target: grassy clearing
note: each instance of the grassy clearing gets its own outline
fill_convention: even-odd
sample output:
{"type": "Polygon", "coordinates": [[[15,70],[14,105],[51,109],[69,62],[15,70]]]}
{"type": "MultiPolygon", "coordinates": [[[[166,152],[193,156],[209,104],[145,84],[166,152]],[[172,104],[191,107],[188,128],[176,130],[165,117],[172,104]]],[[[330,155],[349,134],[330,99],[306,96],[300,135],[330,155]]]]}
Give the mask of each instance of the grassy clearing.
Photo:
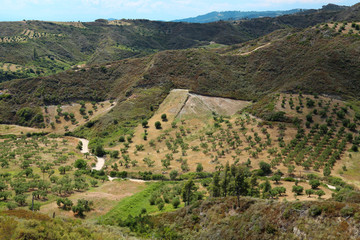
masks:
{"type": "MultiPolygon", "coordinates": [[[[124,199],[121,201],[111,210],[105,215],[99,218],[99,222],[106,224],[114,225],[118,219],[124,220],[130,215],[137,216],[141,213],[142,209],[146,209],[148,214],[154,214],[172,211],[176,210],[169,204],[165,204],[164,209],[160,211],[156,205],[150,205],[149,201],[151,194],[157,191],[169,183],[161,182],[155,182],[153,183],[146,183],[147,187],[142,191],[124,199]]],[[[181,208],[184,205],[180,205],[181,208]]]]}
{"type": "MultiPolygon", "coordinates": [[[[144,183],[140,183],[128,181],[115,181],[111,182],[106,182],[98,187],[92,188],[85,192],[76,192],[68,198],[75,203],[79,199],[83,198],[93,202],[93,211],[86,213],[86,219],[92,222],[101,216],[105,215],[107,213],[118,204],[118,202],[125,198],[137,193],[145,189],[146,187],[144,183]]],[[[56,216],[75,218],[72,212],[62,210],[57,206],[54,197],[54,201],[47,202],[47,204],[41,207],[41,212],[50,215],[55,212],[56,216]]]]}

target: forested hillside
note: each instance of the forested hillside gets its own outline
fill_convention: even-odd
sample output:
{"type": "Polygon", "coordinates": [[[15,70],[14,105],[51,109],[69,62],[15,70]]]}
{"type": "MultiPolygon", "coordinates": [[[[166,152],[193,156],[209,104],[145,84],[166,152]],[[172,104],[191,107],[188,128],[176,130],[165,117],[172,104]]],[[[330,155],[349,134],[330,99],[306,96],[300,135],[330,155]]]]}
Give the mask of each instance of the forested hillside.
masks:
{"type": "Polygon", "coordinates": [[[32,77],[42,75],[51,75],[78,65],[109,62],[132,57],[142,57],[162,50],[179,49],[206,46],[212,43],[230,45],[248,41],[265,35],[277,30],[291,27],[304,28],[324,22],[335,21],[354,20],[359,15],[356,11],[358,5],[351,8],[324,8],[318,11],[306,11],[300,14],[280,16],[275,18],[264,18],[226,22],[216,22],[204,24],[193,23],[167,22],[140,20],[116,20],[110,21],[99,19],[94,22],[48,22],[36,21],[0,22],[0,81],[5,81],[16,78],[32,77]]]}

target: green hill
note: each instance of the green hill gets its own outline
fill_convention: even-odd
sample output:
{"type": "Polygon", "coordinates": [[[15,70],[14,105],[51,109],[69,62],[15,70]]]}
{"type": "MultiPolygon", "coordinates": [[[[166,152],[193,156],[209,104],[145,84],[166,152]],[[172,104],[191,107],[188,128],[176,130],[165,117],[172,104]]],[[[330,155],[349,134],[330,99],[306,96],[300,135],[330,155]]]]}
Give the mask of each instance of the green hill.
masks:
{"type": "Polygon", "coordinates": [[[166,22],[142,20],[115,20],[111,21],[99,19],[94,22],[51,22],[33,21],[11,22],[0,22],[0,82],[16,78],[21,78],[50,75],[69,69],[78,65],[110,62],[132,57],[140,57],[164,50],[183,49],[209,45],[214,42],[220,44],[230,45],[245,42],[268,34],[276,30],[292,27],[299,28],[304,28],[324,22],[334,21],[355,20],[360,17],[357,11],[358,5],[351,8],[324,8],[318,11],[306,11],[298,14],[281,16],[274,18],[263,18],[226,22],[216,22],[204,24],[192,23],[166,22]],[[9,64],[14,64],[13,68],[5,67],[9,64]]]}
{"type": "MultiPolygon", "coordinates": [[[[96,65],[76,70],[71,70],[52,76],[28,79],[15,80],[1,84],[0,89],[9,93],[2,96],[0,118],[3,123],[19,123],[16,113],[20,108],[28,106],[40,106],[81,100],[96,101],[115,98],[122,102],[135,92],[160,87],[167,93],[171,88],[185,88],[199,94],[226,97],[245,100],[258,100],[270,93],[282,91],[301,91],[311,93],[322,93],[347,98],[359,97],[359,55],[358,46],[360,38],[358,33],[352,34],[344,34],[323,25],[316,28],[311,28],[297,32],[293,30],[283,30],[247,44],[235,45],[226,48],[214,49],[206,49],[202,48],[185,50],[163,51],[146,57],[123,60],[103,65],[96,65]],[[265,47],[246,55],[242,54],[244,48],[266,45],[265,47]]],[[[121,103],[112,112],[119,108],[121,103]]]]}

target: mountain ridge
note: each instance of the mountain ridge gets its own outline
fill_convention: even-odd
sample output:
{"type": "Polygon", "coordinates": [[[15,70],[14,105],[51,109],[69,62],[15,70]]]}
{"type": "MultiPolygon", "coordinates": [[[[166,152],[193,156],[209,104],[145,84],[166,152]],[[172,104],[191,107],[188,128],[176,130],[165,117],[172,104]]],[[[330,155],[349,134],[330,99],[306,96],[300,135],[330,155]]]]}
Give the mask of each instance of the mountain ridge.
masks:
{"type": "Polygon", "coordinates": [[[206,23],[218,21],[224,21],[235,20],[248,19],[264,17],[275,17],[287,14],[292,14],[303,11],[302,9],[292,9],[290,10],[267,11],[215,11],[194,17],[186,18],[182,19],[172,20],[174,22],[178,22],[201,23],[206,23]]]}

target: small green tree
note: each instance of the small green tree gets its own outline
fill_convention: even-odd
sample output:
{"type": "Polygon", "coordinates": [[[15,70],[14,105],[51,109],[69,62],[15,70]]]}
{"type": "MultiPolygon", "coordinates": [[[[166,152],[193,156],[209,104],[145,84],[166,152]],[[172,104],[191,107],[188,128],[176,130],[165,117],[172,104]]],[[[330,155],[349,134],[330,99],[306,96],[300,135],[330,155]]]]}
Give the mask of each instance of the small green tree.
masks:
{"type": "Polygon", "coordinates": [[[178,208],[179,204],[180,206],[180,199],[177,197],[175,197],[174,199],[173,197],[172,204],[175,209],[178,208]]]}
{"type": "Polygon", "coordinates": [[[90,180],[90,183],[92,187],[96,187],[98,183],[98,181],[94,179],[90,180]]]}
{"type": "Polygon", "coordinates": [[[93,152],[95,155],[101,157],[105,155],[106,153],[104,149],[103,145],[99,144],[97,144],[94,149],[93,152]]]}
{"type": "Polygon", "coordinates": [[[72,211],[73,211],[75,215],[82,217],[84,217],[84,212],[88,212],[91,211],[91,207],[93,206],[93,203],[94,202],[83,199],[79,199],[77,202],[77,205],[76,205],[72,207],[72,211]]]}
{"type": "Polygon", "coordinates": [[[178,171],[174,170],[172,170],[169,175],[170,175],[170,179],[173,180],[175,180],[176,179],[178,175],[178,171]]]}
{"type": "Polygon", "coordinates": [[[185,203],[185,205],[189,205],[191,201],[192,197],[193,197],[197,190],[197,188],[192,178],[190,178],[184,185],[182,189],[182,196],[183,200],[185,203]]]}
{"type": "Polygon", "coordinates": [[[318,190],[317,192],[316,190],[316,195],[318,195],[318,198],[321,199],[321,196],[325,195],[325,192],[322,190],[318,190]]]}
{"type": "Polygon", "coordinates": [[[196,168],[196,172],[202,172],[203,171],[203,167],[201,163],[198,163],[196,168]]]}
{"type": "Polygon", "coordinates": [[[162,159],[161,162],[162,162],[162,166],[166,168],[167,170],[170,165],[170,159],[162,159]]]}
{"type": "Polygon", "coordinates": [[[158,121],[156,121],[155,124],[155,128],[157,129],[161,129],[162,127],[161,128],[161,123],[158,121]]]}
{"type": "Polygon", "coordinates": [[[310,184],[312,189],[315,189],[319,187],[320,185],[320,181],[317,179],[312,179],[309,181],[309,185],[310,184]]]}
{"type": "Polygon", "coordinates": [[[261,170],[263,171],[264,175],[270,174],[271,172],[271,165],[263,161],[262,160],[259,164],[261,170]]]}
{"type": "Polygon", "coordinates": [[[80,169],[86,169],[87,165],[87,162],[85,160],[81,159],[77,159],[74,164],[74,167],[80,169]]]}
{"type": "Polygon", "coordinates": [[[81,151],[83,149],[83,145],[82,141],[79,141],[77,147],[76,148],[81,151]]]}
{"type": "Polygon", "coordinates": [[[12,210],[18,207],[18,204],[12,201],[11,201],[7,203],[6,206],[9,210],[12,210]]]}
{"type": "Polygon", "coordinates": [[[29,210],[32,211],[39,211],[41,206],[40,203],[36,202],[34,202],[34,204],[29,205],[29,210]]]}
{"type": "Polygon", "coordinates": [[[148,121],[147,120],[143,120],[142,122],[142,126],[143,128],[147,128],[148,126],[148,121]]]}
{"type": "Polygon", "coordinates": [[[14,198],[15,202],[17,202],[20,206],[24,206],[26,203],[26,195],[22,194],[18,194],[20,195],[16,195],[14,198]]]}
{"type": "Polygon", "coordinates": [[[307,197],[309,197],[316,192],[312,189],[306,189],[305,193],[309,196],[307,197]]]}
{"type": "Polygon", "coordinates": [[[167,121],[167,115],[166,114],[162,114],[161,117],[161,118],[163,122],[167,121]]]}
{"type": "Polygon", "coordinates": [[[277,185],[280,180],[281,180],[281,176],[278,174],[276,174],[272,176],[271,179],[271,180],[276,182],[277,185]]]}
{"type": "Polygon", "coordinates": [[[292,192],[293,192],[298,195],[302,194],[303,190],[303,187],[298,185],[294,185],[292,188],[292,192]]]}

